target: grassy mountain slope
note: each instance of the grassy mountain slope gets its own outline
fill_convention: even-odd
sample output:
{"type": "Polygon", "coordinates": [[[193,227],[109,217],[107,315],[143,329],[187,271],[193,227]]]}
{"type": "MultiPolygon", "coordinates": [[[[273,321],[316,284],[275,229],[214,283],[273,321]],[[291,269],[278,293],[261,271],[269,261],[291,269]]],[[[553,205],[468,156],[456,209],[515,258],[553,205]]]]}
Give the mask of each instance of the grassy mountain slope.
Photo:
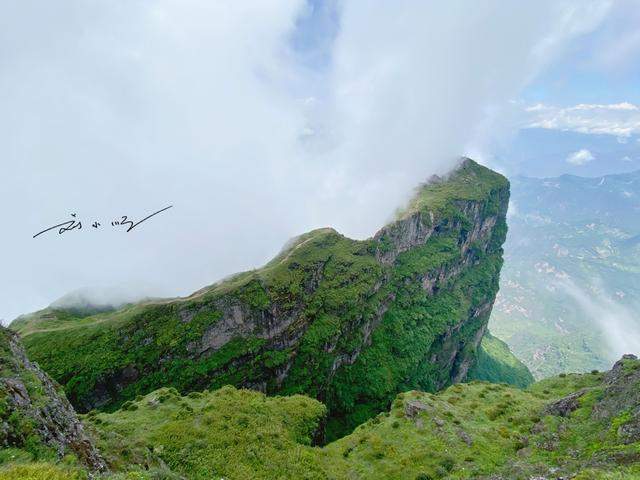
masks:
{"type": "Polygon", "coordinates": [[[95,408],[113,410],[126,401],[161,387],[173,387],[182,393],[215,388],[228,384],[283,394],[303,393],[324,401],[329,410],[327,433],[332,439],[385,409],[399,391],[410,389],[433,391],[465,378],[476,360],[476,351],[485,330],[497,289],[506,229],[505,216],[509,193],[506,178],[467,159],[448,177],[421,186],[409,206],[370,240],[351,240],[328,228],[309,232],[288,245],[280,255],[261,269],[245,272],[197,292],[187,298],[147,301],[87,317],[53,308],[20,320],[13,325],[23,336],[28,353],[63,386],[71,402],[83,412],[95,408]]]}
{"type": "Polygon", "coordinates": [[[326,478],[324,461],[319,449],[310,447],[313,437],[326,413],[325,405],[306,396],[268,397],[259,392],[227,386],[212,392],[194,392],[182,398],[174,389],[165,388],[125,404],[122,409],[112,414],[91,412],[85,420],[98,439],[97,443],[115,470],[148,469],[161,473],[173,472],[194,480],[216,478],[326,478]]]}
{"type": "MultiPolygon", "coordinates": [[[[127,427],[145,449],[151,444],[166,464],[195,480],[211,473],[226,478],[258,478],[347,478],[353,479],[416,478],[529,478],[536,475],[560,475],[579,474],[581,479],[605,478],[615,472],[633,479],[632,472],[640,473],[640,389],[640,362],[634,358],[624,358],[608,373],[573,374],[542,381],[525,390],[482,382],[455,385],[438,394],[410,391],[397,396],[390,411],[382,413],[359,427],[352,434],[322,448],[308,446],[314,431],[324,412],[322,406],[304,397],[268,399],[257,393],[228,388],[193,399],[168,398],[166,408],[177,418],[166,420],[159,433],[142,433],[135,423],[149,416],[159,395],[170,395],[165,390],[144,398],[117,413],[93,415],[90,421],[103,437],[116,438],[111,432],[121,433],[120,442],[127,437],[127,427]],[[289,433],[282,432],[279,422],[283,411],[273,415],[271,408],[285,408],[289,433]],[[265,438],[285,449],[271,454],[268,440],[264,449],[256,448],[265,438]],[[260,414],[274,417],[274,424],[260,422],[260,414]],[[187,444],[196,450],[190,456],[180,455],[187,444]],[[209,469],[195,474],[204,463],[209,469]],[[242,460],[228,461],[237,454],[242,460]],[[240,430],[232,435],[224,434],[235,429],[240,430]]],[[[157,410],[158,417],[171,417],[157,410]]]]}
{"type": "Polygon", "coordinates": [[[507,344],[487,332],[483,338],[478,353],[478,361],[469,373],[469,378],[473,379],[499,383],[505,383],[523,388],[528,386],[534,382],[534,378],[526,366],[512,354],[507,344]]]}
{"type": "MultiPolygon", "coordinates": [[[[569,374],[541,381],[523,390],[504,385],[477,381],[452,386],[437,394],[411,391],[397,395],[389,410],[369,420],[349,435],[323,447],[312,447],[313,437],[327,410],[322,404],[304,396],[268,397],[258,392],[230,387],[182,396],[172,389],[161,389],[123,405],[122,409],[112,413],[93,412],[83,417],[87,428],[95,437],[113,471],[107,478],[154,479],[186,478],[194,480],[217,478],[234,479],[397,479],[401,480],[446,479],[508,480],[573,478],[579,480],[634,479],[640,474],[640,362],[634,357],[625,357],[608,373],[569,374]]],[[[39,468],[55,468],[43,463],[39,468]]]]}
{"type": "Polygon", "coordinates": [[[548,179],[516,178],[512,181],[512,213],[508,220],[510,232],[505,245],[505,264],[501,276],[501,287],[489,326],[493,333],[506,342],[537,378],[569,371],[589,371],[593,369],[607,369],[622,353],[640,351],[640,324],[635,313],[640,306],[640,249],[637,240],[640,229],[640,172],[594,178],[584,178],[566,175],[548,179]]]}

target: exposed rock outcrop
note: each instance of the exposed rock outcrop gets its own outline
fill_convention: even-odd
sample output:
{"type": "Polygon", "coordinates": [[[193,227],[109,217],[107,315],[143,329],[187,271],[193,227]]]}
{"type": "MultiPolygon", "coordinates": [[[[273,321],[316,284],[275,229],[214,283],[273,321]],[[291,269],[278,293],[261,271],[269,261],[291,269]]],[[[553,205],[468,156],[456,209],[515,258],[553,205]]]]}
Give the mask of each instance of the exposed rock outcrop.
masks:
{"type": "Polygon", "coordinates": [[[87,467],[93,471],[105,471],[106,466],[98,451],[87,436],[73,408],[59,389],[39,367],[28,359],[16,334],[0,326],[0,358],[1,362],[0,389],[0,447],[32,448],[39,443],[54,450],[60,458],[68,453],[73,453],[87,467]]]}
{"type": "Polygon", "coordinates": [[[604,390],[601,397],[594,406],[592,413],[593,419],[602,419],[610,421],[615,418],[625,417],[618,428],[617,433],[622,443],[629,444],[640,441],[640,363],[635,355],[627,354],[622,357],[603,378],[604,390]]]}
{"type": "Polygon", "coordinates": [[[547,406],[543,412],[545,414],[566,417],[576,410],[580,406],[579,399],[585,394],[585,390],[580,390],[552,403],[547,406]]]}

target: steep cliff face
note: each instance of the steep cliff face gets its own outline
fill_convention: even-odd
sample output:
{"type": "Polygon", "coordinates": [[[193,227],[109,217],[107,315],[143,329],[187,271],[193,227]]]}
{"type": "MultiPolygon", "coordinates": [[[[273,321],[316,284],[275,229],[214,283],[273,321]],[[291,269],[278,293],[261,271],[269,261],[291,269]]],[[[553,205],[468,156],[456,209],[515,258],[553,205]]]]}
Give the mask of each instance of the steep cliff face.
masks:
{"type": "Polygon", "coordinates": [[[329,436],[337,435],[386,408],[397,392],[414,388],[432,391],[465,378],[476,357],[475,353],[484,333],[497,289],[506,229],[505,217],[510,187],[505,178],[467,159],[447,179],[435,179],[419,188],[411,204],[392,222],[366,241],[351,240],[330,229],[315,230],[298,238],[265,267],[238,275],[181,299],[148,302],[93,316],[61,318],[55,311],[46,311],[57,318],[50,326],[37,319],[18,324],[30,355],[64,386],[71,401],[80,409],[112,408],[131,398],[164,386],[173,386],[183,392],[232,384],[274,393],[305,393],[324,401],[329,409],[329,436]]]}
{"type": "Polygon", "coordinates": [[[102,471],[106,469],[105,463],[87,436],[71,405],[46,374],[28,359],[16,335],[0,326],[0,449],[13,449],[13,457],[26,455],[34,459],[60,458],[69,453],[74,454],[83,465],[94,471],[102,471]]]}

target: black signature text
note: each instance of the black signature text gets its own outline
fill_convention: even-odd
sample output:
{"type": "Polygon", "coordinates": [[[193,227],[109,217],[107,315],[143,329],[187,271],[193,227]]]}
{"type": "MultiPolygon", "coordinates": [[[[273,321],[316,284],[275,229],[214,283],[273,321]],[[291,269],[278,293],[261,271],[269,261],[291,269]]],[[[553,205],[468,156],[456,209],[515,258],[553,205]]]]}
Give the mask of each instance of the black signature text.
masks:
{"type": "MultiPolygon", "coordinates": [[[[158,214],[172,208],[172,204],[151,214],[137,221],[132,220],[126,215],[121,216],[117,219],[110,222],[111,227],[119,227],[124,228],[126,232],[130,232],[139,225],[158,214]]],[[[45,229],[33,235],[33,239],[47,232],[57,230],[59,235],[72,230],[81,230],[83,227],[82,222],[77,217],[76,213],[72,213],[70,220],[58,224],[45,229]]],[[[98,229],[102,226],[99,221],[95,220],[90,225],[91,228],[98,229]]]]}

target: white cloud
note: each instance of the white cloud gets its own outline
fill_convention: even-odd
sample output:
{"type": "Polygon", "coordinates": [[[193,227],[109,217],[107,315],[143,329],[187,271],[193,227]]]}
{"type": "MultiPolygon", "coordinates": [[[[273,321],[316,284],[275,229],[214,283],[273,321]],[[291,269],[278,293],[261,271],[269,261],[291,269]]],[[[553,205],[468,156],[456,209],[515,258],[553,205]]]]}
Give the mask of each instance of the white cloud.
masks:
{"type": "Polygon", "coordinates": [[[616,301],[610,296],[606,294],[599,279],[591,279],[591,284],[585,288],[577,285],[569,279],[562,280],[557,285],[567,292],[590,320],[600,327],[609,348],[609,360],[614,361],[619,359],[621,355],[629,353],[640,354],[640,328],[634,308],[616,301]]]}
{"type": "Polygon", "coordinates": [[[321,38],[319,54],[301,55],[292,37],[305,44],[305,32],[298,31],[302,15],[316,10],[303,0],[216,1],[184,0],[85,2],[47,2],[24,0],[0,3],[0,151],[4,183],[0,191],[0,217],[11,220],[11,226],[0,241],[1,262],[5,281],[0,290],[0,316],[10,319],[82,286],[119,284],[152,285],[162,295],[186,294],[233,271],[255,267],[269,258],[291,236],[314,227],[332,225],[349,236],[367,237],[386,221],[411,188],[431,174],[446,171],[474,137],[477,127],[518,93],[574,37],[595,26],[606,12],[606,2],[581,0],[543,0],[526,3],[489,0],[469,6],[469,2],[371,2],[363,0],[339,2],[335,16],[327,15],[332,38],[321,38]],[[72,211],[88,221],[126,214],[138,218],[170,204],[175,207],[130,235],[107,230],[30,239],[33,232],[65,220],[72,211]]]}
{"type": "Polygon", "coordinates": [[[640,23],[640,2],[636,0],[616,0],[613,10],[605,25],[593,41],[597,48],[593,49],[593,58],[587,60],[587,64],[601,69],[609,74],[632,71],[637,65],[637,60],[640,55],[640,31],[637,27],[640,23]]]}
{"type": "Polygon", "coordinates": [[[585,149],[582,149],[572,153],[567,157],[566,162],[576,166],[580,166],[584,165],[589,162],[593,161],[595,158],[589,150],[585,149]]]}
{"type": "Polygon", "coordinates": [[[587,134],[603,134],[616,136],[622,144],[632,135],[640,135],[640,106],[627,102],[622,102],[615,104],[580,104],[568,107],[562,107],[540,104],[536,104],[525,108],[525,114],[526,118],[524,128],[541,128],[564,131],[570,131],[587,134]]]}

